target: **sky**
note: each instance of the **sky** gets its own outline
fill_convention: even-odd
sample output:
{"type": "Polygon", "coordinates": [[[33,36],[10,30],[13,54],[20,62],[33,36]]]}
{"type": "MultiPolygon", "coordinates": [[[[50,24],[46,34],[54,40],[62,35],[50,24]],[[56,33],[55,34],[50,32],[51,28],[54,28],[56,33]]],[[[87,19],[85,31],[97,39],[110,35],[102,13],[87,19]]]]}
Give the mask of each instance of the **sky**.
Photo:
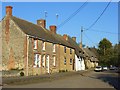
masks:
{"type": "MultiPolygon", "coordinates": [[[[97,19],[104,9],[107,6],[108,2],[87,2],[87,4],[73,17],[70,20],[57,30],[57,33],[62,35],[65,34],[66,34],[72,37],[76,37],[78,43],[79,41],[80,43],[81,33],[80,31],[82,26],[83,26],[83,39],[82,37],[83,44],[87,45],[85,46],[93,47],[93,46],[97,47],[99,42],[104,38],[107,38],[113,45],[117,43],[118,43],[118,3],[116,2],[111,2],[109,6],[106,10],[105,12],[99,20],[91,29],[87,30],[86,29],[90,27],[93,22],[97,19]]],[[[47,12],[46,23],[46,28],[49,29],[49,26],[52,25],[58,25],[58,26],[75,12],[84,2],[2,2],[2,19],[5,15],[5,7],[9,5],[13,7],[13,16],[15,16],[33,23],[36,24],[36,21],[39,19],[44,19],[45,17],[45,11],[47,12]],[[58,19],[56,18],[56,14],[58,14],[58,19]]]]}

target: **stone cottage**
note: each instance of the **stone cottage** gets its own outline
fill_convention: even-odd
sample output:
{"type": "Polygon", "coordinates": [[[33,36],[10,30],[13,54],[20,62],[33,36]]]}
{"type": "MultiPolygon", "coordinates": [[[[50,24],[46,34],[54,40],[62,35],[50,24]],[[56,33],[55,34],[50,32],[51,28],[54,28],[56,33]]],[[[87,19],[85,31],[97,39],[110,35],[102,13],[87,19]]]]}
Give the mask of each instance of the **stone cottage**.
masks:
{"type": "Polygon", "coordinates": [[[32,75],[38,75],[42,74],[58,72],[63,70],[66,71],[74,71],[75,69],[74,61],[75,59],[75,47],[65,40],[65,37],[60,35],[56,33],[56,28],[58,28],[54,25],[51,25],[48,31],[46,28],[46,21],[42,19],[41,20],[37,20],[37,24],[34,24],[25,20],[19,18],[12,15],[12,8],[11,6],[7,6],[6,9],[6,15],[2,20],[0,23],[0,28],[2,28],[2,70],[6,71],[9,70],[18,70],[23,72],[25,76],[32,75]]]}

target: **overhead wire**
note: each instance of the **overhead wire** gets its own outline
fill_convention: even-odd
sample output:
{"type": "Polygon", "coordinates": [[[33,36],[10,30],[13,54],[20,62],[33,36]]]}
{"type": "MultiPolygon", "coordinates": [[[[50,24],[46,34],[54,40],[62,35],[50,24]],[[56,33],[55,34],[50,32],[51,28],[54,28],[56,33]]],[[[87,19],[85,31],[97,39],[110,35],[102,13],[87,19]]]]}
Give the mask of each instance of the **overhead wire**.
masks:
{"type": "Polygon", "coordinates": [[[85,2],[73,13],[64,21],[60,24],[58,25],[57,29],[61,28],[63,26],[68,22],[76,15],[80,12],[80,10],[84,8],[87,4],[88,0],[85,2]]]}
{"type": "Polygon", "coordinates": [[[98,21],[105,12],[110,4],[112,0],[109,1],[109,2],[100,15],[90,26],[88,29],[85,30],[90,30],[98,21]]]}

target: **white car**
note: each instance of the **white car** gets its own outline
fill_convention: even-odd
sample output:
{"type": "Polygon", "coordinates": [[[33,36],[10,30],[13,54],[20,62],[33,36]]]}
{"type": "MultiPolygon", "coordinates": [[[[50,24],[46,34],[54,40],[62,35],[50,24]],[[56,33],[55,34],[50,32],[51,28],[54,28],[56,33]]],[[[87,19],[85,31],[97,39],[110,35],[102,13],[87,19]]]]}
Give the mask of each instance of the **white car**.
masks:
{"type": "Polygon", "coordinates": [[[98,72],[102,71],[102,66],[95,66],[97,67],[93,70],[97,72],[98,70],[98,72]]]}
{"type": "Polygon", "coordinates": [[[105,66],[104,65],[103,70],[107,71],[105,70],[108,70],[108,68],[109,67],[105,66]]]}

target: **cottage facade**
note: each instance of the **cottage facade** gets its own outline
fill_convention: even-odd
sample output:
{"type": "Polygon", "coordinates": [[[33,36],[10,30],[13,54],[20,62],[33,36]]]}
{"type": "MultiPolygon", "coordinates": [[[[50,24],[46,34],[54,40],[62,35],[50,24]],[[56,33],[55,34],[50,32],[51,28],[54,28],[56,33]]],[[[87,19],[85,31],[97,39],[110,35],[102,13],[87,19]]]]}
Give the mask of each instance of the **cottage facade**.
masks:
{"type": "Polygon", "coordinates": [[[23,72],[26,76],[31,75],[38,75],[48,73],[52,73],[62,71],[74,71],[75,69],[74,70],[75,51],[74,47],[69,43],[66,40],[65,41],[63,36],[57,34],[56,31],[56,26],[52,25],[51,27],[50,25],[50,30],[48,30],[45,28],[46,24],[45,20],[37,20],[37,25],[32,23],[16,17],[12,15],[12,8],[11,6],[7,6],[6,9],[6,15],[0,23],[2,27],[1,26],[0,28],[2,28],[2,70],[6,70],[4,71],[11,70],[18,70],[23,72]]]}

